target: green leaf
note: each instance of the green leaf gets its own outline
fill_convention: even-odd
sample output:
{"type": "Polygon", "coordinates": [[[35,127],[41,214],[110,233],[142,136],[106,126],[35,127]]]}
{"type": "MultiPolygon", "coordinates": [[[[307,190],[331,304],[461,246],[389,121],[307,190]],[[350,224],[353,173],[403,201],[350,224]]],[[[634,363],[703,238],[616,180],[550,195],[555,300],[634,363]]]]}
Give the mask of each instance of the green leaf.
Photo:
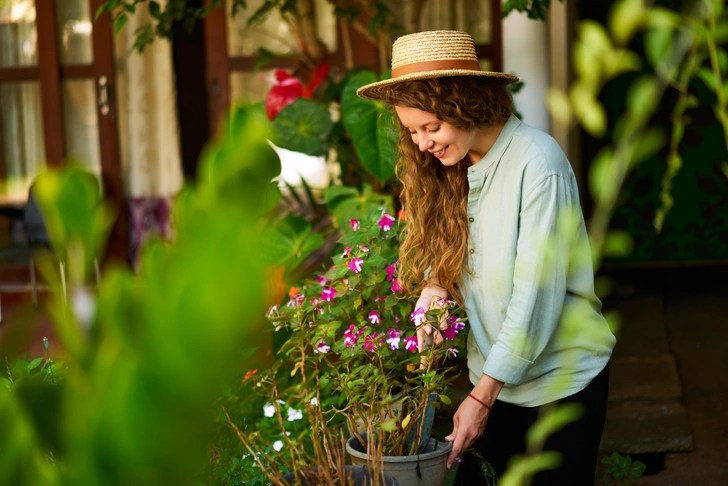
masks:
{"type": "Polygon", "coordinates": [[[38,357],[29,363],[27,368],[29,371],[34,369],[39,365],[41,364],[44,358],[42,357],[38,357]]]}
{"type": "Polygon", "coordinates": [[[622,257],[629,256],[633,250],[634,246],[634,242],[631,236],[628,232],[620,230],[612,230],[606,235],[603,252],[605,256],[616,257],[622,257]]]}
{"type": "Polygon", "coordinates": [[[635,80],[629,88],[627,95],[627,107],[630,114],[633,118],[635,122],[641,122],[651,115],[656,107],[659,100],[659,86],[653,76],[649,75],[645,75],[635,80]]]}
{"type": "Polygon", "coordinates": [[[338,228],[346,228],[350,227],[349,222],[352,219],[364,220],[376,212],[389,211],[393,210],[392,196],[389,194],[381,194],[373,192],[371,186],[365,184],[362,192],[358,191],[354,188],[346,186],[331,186],[325,191],[324,198],[326,207],[333,216],[338,228]]]}
{"type": "Polygon", "coordinates": [[[100,16],[103,13],[107,10],[107,8],[105,4],[101,4],[97,9],[94,16],[94,21],[96,21],[100,16]]]}
{"type": "Polygon", "coordinates": [[[446,395],[442,394],[439,395],[439,399],[443,404],[447,405],[451,405],[452,403],[451,399],[446,395]]]}
{"type": "Polygon", "coordinates": [[[279,112],[272,124],[272,133],[273,143],[282,148],[315,156],[327,154],[328,147],[326,141],[333,128],[329,111],[319,103],[311,100],[299,98],[279,112]]]}
{"type": "Polygon", "coordinates": [[[628,470],[631,465],[632,461],[631,457],[628,455],[626,455],[621,458],[620,462],[620,466],[626,471],[628,470]]]}
{"type": "Polygon", "coordinates": [[[713,71],[709,68],[705,67],[701,67],[703,68],[698,69],[697,74],[700,79],[703,80],[707,87],[713,91],[716,91],[716,82],[713,71]]]}
{"type": "Polygon", "coordinates": [[[572,106],[577,117],[585,129],[595,137],[600,138],[606,133],[606,113],[603,107],[594,94],[587,86],[581,83],[577,83],[571,88],[570,97],[572,106]]]}
{"type": "Polygon", "coordinates": [[[294,268],[299,264],[309,255],[323,245],[323,235],[313,232],[312,226],[303,218],[295,215],[289,215],[262,235],[263,246],[265,250],[264,257],[267,263],[285,266],[289,268],[294,268]]]}
{"type": "Polygon", "coordinates": [[[547,414],[540,418],[531,426],[527,432],[526,439],[529,449],[540,450],[548,437],[568,424],[573,422],[583,415],[583,408],[580,404],[570,403],[560,405],[550,410],[547,414]]]}
{"type": "Polygon", "coordinates": [[[666,137],[663,129],[656,127],[651,127],[644,133],[642,135],[638,141],[631,159],[630,164],[633,167],[648,159],[657,153],[664,145],[666,141],[666,137]]]}
{"type": "Polygon", "coordinates": [[[394,174],[394,167],[397,156],[397,145],[398,135],[393,114],[386,107],[384,103],[364,99],[357,96],[356,90],[362,86],[377,81],[375,74],[370,71],[361,71],[350,78],[342,90],[342,120],[345,127],[351,136],[357,155],[365,167],[370,171],[382,182],[390,180],[394,174]]]}
{"type": "Polygon", "coordinates": [[[615,189],[616,191],[613,171],[611,170],[613,153],[611,148],[607,147],[598,154],[593,161],[589,174],[589,187],[592,195],[596,201],[603,201],[609,198],[613,193],[615,189]]]}
{"type": "Polygon", "coordinates": [[[149,4],[149,10],[150,14],[153,18],[158,19],[160,18],[161,11],[159,3],[156,1],[152,0],[149,4]]]}
{"type": "Polygon", "coordinates": [[[120,14],[114,21],[114,31],[116,35],[118,35],[128,20],[127,14],[120,14]]]}
{"type": "Polygon", "coordinates": [[[646,469],[646,464],[640,461],[635,461],[632,465],[629,473],[632,478],[636,479],[640,479],[646,469]]]}
{"type": "Polygon", "coordinates": [[[609,22],[609,28],[612,33],[615,40],[619,45],[626,45],[640,26],[645,15],[646,11],[644,0],[621,0],[611,8],[609,22]]]}
{"type": "Polygon", "coordinates": [[[12,387],[12,382],[9,380],[5,378],[0,377],[0,384],[4,385],[9,391],[12,387]]]}
{"type": "Polygon", "coordinates": [[[673,31],[669,29],[650,29],[645,35],[645,50],[646,56],[652,66],[657,67],[657,66],[665,63],[672,45],[673,35],[673,31]]]}
{"type": "Polygon", "coordinates": [[[547,93],[546,100],[548,108],[555,123],[564,126],[570,126],[572,118],[572,111],[568,96],[561,89],[551,85],[547,93]]]}

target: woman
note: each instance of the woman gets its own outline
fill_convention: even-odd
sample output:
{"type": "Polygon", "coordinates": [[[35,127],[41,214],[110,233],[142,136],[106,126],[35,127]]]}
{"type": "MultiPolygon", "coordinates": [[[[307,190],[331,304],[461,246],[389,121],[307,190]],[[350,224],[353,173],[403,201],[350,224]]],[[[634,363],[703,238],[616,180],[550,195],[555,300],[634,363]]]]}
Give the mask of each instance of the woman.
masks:
{"type": "MultiPolygon", "coordinates": [[[[360,97],[383,101],[395,109],[400,125],[398,176],[403,186],[403,200],[408,222],[400,253],[399,279],[409,292],[421,292],[416,307],[428,308],[432,296],[450,297],[464,304],[469,318],[468,365],[473,389],[454,414],[452,434],[446,438],[454,443],[447,467],[471,445],[501,474],[512,456],[525,452],[524,435],[543,409],[555,403],[575,402],[583,405],[581,419],[549,437],[544,448],[562,453],[560,467],[537,474],[535,484],[592,484],[606,409],[609,359],[616,340],[600,312],[601,304],[594,292],[591,257],[574,174],[563,152],[550,136],[522,123],[513,114],[512,101],[506,85],[519,79],[508,74],[480,71],[471,36],[457,31],[421,32],[399,38],[393,45],[392,79],[359,88],[360,97]]],[[[433,329],[418,329],[419,344],[433,329]]],[[[461,470],[471,475],[473,465],[464,464],[461,470]]],[[[436,343],[443,339],[434,329],[436,343]]]]}

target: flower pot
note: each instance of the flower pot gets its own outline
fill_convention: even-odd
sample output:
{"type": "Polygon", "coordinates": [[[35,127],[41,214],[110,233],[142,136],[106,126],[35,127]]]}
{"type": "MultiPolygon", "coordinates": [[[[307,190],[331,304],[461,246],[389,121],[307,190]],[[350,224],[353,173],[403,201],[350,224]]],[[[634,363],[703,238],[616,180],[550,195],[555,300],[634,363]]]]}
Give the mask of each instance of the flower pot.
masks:
{"type": "MultiPolygon", "coordinates": [[[[410,445],[415,438],[416,433],[424,420],[424,424],[422,427],[422,435],[420,439],[420,448],[427,444],[430,438],[435,414],[435,404],[437,397],[436,393],[431,393],[428,398],[428,405],[425,410],[424,416],[420,417],[415,425],[410,431],[407,438],[407,447],[409,450],[410,445]]],[[[401,414],[403,399],[400,395],[395,396],[391,409],[397,414],[401,414]]],[[[366,426],[360,418],[356,418],[357,432],[361,435],[366,433],[366,426]]],[[[353,436],[354,432],[347,422],[348,432],[353,436]]]]}
{"type": "MultiPolygon", "coordinates": [[[[409,456],[386,456],[382,457],[384,471],[394,476],[400,486],[443,486],[447,470],[447,461],[448,455],[452,449],[452,443],[437,441],[431,437],[421,454],[409,456]]],[[[351,437],[346,444],[346,448],[354,465],[366,465],[368,460],[365,445],[362,445],[356,437],[351,437]]]]}
{"type": "MultiPolygon", "coordinates": [[[[364,465],[347,465],[345,468],[345,473],[352,481],[349,486],[368,486],[372,485],[372,480],[369,469],[364,465]]],[[[383,472],[383,480],[379,483],[385,486],[399,486],[399,484],[395,478],[389,473],[383,472]]],[[[283,477],[287,484],[291,485],[296,484],[294,477],[294,473],[289,473],[283,477]]],[[[310,483],[303,477],[300,482],[302,486],[317,486],[317,483],[310,483]]],[[[313,468],[315,471],[317,468],[313,468]]]]}

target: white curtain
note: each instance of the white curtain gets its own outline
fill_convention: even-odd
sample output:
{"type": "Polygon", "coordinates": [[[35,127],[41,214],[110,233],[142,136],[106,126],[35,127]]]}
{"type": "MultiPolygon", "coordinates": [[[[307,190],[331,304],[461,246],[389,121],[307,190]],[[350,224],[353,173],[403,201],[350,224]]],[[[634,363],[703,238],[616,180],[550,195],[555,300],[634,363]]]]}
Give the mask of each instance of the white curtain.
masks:
{"type": "MultiPolygon", "coordinates": [[[[117,97],[119,113],[121,158],[125,179],[125,191],[130,198],[151,197],[173,197],[180,189],[183,183],[176,101],[176,92],[171,45],[168,40],[158,39],[141,54],[132,50],[135,29],[151,20],[147,9],[141,6],[115,38],[117,84],[117,97]]],[[[159,2],[163,6],[168,2],[164,0],[159,2]]]]}
{"type": "MultiPolygon", "coordinates": [[[[22,202],[27,196],[28,187],[33,177],[45,167],[45,157],[40,92],[38,82],[0,83],[0,134],[2,144],[5,177],[0,183],[0,200],[10,202],[22,202]]],[[[35,6],[33,0],[6,0],[0,3],[0,67],[16,67],[37,65],[37,42],[35,22],[35,6]]]]}

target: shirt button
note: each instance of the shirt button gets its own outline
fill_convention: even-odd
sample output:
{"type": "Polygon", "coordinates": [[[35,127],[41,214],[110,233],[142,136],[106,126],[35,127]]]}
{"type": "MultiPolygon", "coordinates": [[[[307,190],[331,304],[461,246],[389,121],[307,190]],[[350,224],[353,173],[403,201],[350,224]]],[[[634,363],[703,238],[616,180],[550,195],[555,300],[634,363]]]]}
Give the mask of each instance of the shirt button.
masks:
{"type": "Polygon", "coordinates": [[[470,217],[469,219],[469,223],[470,221],[471,223],[474,222],[474,218],[470,217]]]}
{"type": "Polygon", "coordinates": [[[472,255],[473,254],[475,253],[475,250],[471,248],[469,251],[472,255]]]}

